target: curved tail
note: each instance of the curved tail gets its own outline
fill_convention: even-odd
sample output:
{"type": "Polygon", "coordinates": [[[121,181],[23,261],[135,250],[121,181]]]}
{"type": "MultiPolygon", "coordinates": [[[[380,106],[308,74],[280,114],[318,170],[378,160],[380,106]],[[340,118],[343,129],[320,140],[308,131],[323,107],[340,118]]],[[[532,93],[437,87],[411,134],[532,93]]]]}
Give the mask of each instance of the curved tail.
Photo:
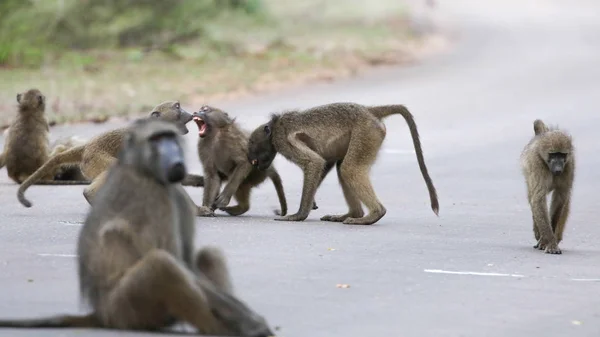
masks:
{"type": "Polygon", "coordinates": [[[85,315],[60,315],[41,318],[29,319],[15,319],[11,320],[5,319],[0,319],[0,327],[21,328],[66,328],[70,327],[77,328],[98,328],[102,326],[94,314],[93,313],[85,315]]]}
{"type": "MultiPolygon", "coordinates": [[[[55,172],[62,164],[75,163],[81,162],[83,155],[85,145],[77,146],[56,155],[52,157],[47,161],[21,184],[18,190],[17,195],[19,202],[28,208],[32,206],[31,202],[25,198],[24,193],[30,186],[47,177],[53,177],[55,172]]],[[[52,185],[65,185],[66,182],[54,181],[57,183],[52,185]]]]}
{"type": "Polygon", "coordinates": [[[423,155],[418,132],[416,124],[412,115],[404,105],[386,105],[384,106],[378,106],[368,107],[369,111],[380,120],[388,116],[395,114],[399,114],[403,116],[410,130],[419,166],[427,186],[429,192],[431,207],[434,213],[439,216],[439,204],[436,190],[430,177],[425,163],[423,155]]]}

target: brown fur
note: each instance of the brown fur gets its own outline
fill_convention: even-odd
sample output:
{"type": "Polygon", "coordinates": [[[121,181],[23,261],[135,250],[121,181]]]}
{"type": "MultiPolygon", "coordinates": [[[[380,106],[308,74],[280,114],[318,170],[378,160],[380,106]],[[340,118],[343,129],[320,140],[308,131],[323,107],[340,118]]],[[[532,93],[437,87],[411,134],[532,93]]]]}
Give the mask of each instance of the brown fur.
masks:
{"type": "Polygon", "coordinates": [[[336,165],[339,180],[349,209],[348,213],[341,215],[326,215],[320,219],[324,221],[338,221],[347,224],[373,224],[385,215],[386,210],[376,196],[369,178],[369,171],[375,160],[386,134],[386,128],[381,119],[393,114],[400,114],[405,118],[411,133],[419,165],[429,191],[432,210],[437,216],[439,208],[436,190],[430,178],[424,161],[416,125],[410,112],[402,105],[394,105],[369,107],[352,103],[335,103],[316,107],[303,111],[294,111],[273,116],[269,122],[258,127],[251,135],[249,141],[249,160],[261,169],[270,164],[278,152],[304,170],[304,183],[300,208],[298,212],[276,220],[301,221],[307,218],[317,189],[331,168],[336,165]],[[360,203],[365,204],[369,211],[369,215],[365,216],[360,203]]]}
{"type": "MultiPolygon", "coordinates": [[[[83,175],[93,182],[82,192],[90,205],[98,188],[103,184],[107,171],[116,160],[117,155],[121,149],[123,141],[123,135],[127,131],[126,127],[106,132],[95,137],[85,144],[77,146],[56,155],[49,160],[41,167],[20,186],[17,196],[22,205],[31,208],[31,203],[23,196],[28,187],[43,177],[55,174],[60,166],[70,164],[79,164],[83,175]]],[[[179,101],[162,102],[150,113],[148,118],[156,118],[173,123],[183,135],[189,132],[186,125],[192,119],[191,115],[180,106],[179,101]]],[[[198,176],[190,175],[183,180],[183,185],[196,184],[203,183],[203,178],[198,176]]]]}
{"type": "MultiPolygon", "coordinates": [[[[54,180],[63,181],[79,181],[83,184],[87,184],[91,183],[87,179],[83,174],[79,165],[79,162],[75,164],[66,164],[61,166],[58,171],[54,176],[54,180]]],[[[59,139],[52,144],[52,151],[49,157],[52,157],[56,155],[72,148],[76,146],[84,145],[85,141],[77,137],[71,136],[73,137],[68,137],[59,139]]]]}
{"type": "Polygon", "coordinates": [[[547,127],[542,120],[536,119],[534,123],[534,136],[524,149],[520,157],[521,161],[522,171],[526,181],[528,196],[528,200],[532,213],[534,235],[537,242],[534,248],[553,254],[562,254],[558,245],[562,239],[565,226],[569,213],[572,188],[575,174],[575,154],[571,136],[560,129],[547,127]],[[552,198],[549,215],[546,197],[552,192],[552,198]],[[563,169],[559,174],[553,174],[550,168],[563,169]],[[560,157],[553,157],[558,153],[560,157]],[[560,159],[565,155],[564,160],[560,159]]]}
{"type": "Polygon", "coordinates": [[[198,214],[204,216],[214,216],[213,210],[218,208],[234,216],[243,214],[249,210],[251,189],[262,183],[268,177],[272,180],[278,196],[282,212],[275,211],[277,215],[285,215],[287,211],[287,204],[280,176],[272,164],[265,170],[254,169],[249,162],[247,154],[248,134],[239,128],[234,119],[231,119],[227,113],[214,107],[203,106],[198,113],[194,113],[194,119],[199,129],[198,152],[200,160],[203,166],[205,182],[202,207],[198,209],[198,214]],[[237,205],[227,207],[232,196],[237,200],[237,205]],[[219,194],[222,181],[228,181],[222,192],[219,194]]]}
{"type": "Polygon", "coordinates": [[[106,182],[100,189],[80,233],[78,243],[78,268],[81,297],[90,305],[92,312],[82,316],[68,315],[28,320],[1,320],[0,327],[94,327],[124,330],[161,330],[179,322],[187,322],[203,334],[226,336],[271,336],[272,332],[264,319],[235,297],[224,257],[219,249],[210,246],[194,253],[194,205],[188,199],[180,182],[185,176],[184,156],[178,129],[173,125],[160,120],[138,120],[124,136],[124,148],[117,161],[108,171],[106,182]]]}
{"type": "MultiPolygon", "coordinates": [[[[45,116],[45,105],[46,97],[37,89],[31,89],[23,93],[17,94],[18,110],[17,116],[11,125],[4,146],[4,150],[0,157],[0,168],[6,166],[8,175],[12,180],[19,184],[24,181],[40,167],[46,162],[49,156],[49,128],[47,120],[45,116]]],[[[52,180],[52,175],[47,174],[39,177],[44,180],[52,180]]]]}

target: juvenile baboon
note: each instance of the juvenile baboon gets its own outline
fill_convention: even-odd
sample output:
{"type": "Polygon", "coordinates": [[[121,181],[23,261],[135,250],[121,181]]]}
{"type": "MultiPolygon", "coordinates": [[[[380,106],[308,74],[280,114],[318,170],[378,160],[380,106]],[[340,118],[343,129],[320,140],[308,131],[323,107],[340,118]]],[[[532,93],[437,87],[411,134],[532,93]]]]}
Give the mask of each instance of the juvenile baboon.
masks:
{"type": "MultiPolygon", "coordinates": [[[[56,155],[51,158],[31,176],[21,184],[17,194],[18,200],[26,207],[31,207],[31,203],[25,198],[24,194],[28,187],[35,183],[44,176],[53,176],[61,165],[72,164],[78,164],[83,174],[87,179],[92,181],[90,185],[84,189],[84,196],[90,205],[97,190],[104,182],[107,169],[114,163],[123,143],[123,136],[127,129],[126,127],[109,131],[92,138],[89,142],[72,148],[56,155]]],[[[189,132],[185,124],[192,120],[192,115],[183,109],[177,101],[162,102],[152,110],[148,118],[155,118],[173,123],[183,135],[189,132]]],[[[183,181],[183,185],[203,186],[203,176],[188,175],[183,181]]]]}
{"type": "Polygon", "coordinates": [[[275,186],[282,212],[276,211],[276,215],[285,215],[287,211],[287,204],[280,176],[272,164],[263,170],[255,169],[247,160],[248,134],[237,126],[234,119],[230,118],[228,113],[216,108],[208,106],[203,106],[198,113],[193,113],[193,118],[199,128],[199,138],[197,146],[200,160],[203,166],[205,182],[202,207],[198,208],[198,214],[204,216],[214,216],[213,210],[218,208],[234,216],[243,214],[249,210],[251,189],[265,181],[268,176],[275,186]],[[239,204],[227,207],[233,195],[239,204]],[[228,181],[221,193],[220,189],[222,181],[228,181]]]}
{"type": "MultiPolygon", "coordinates": [[[[54,180],[65,181],[79,181],[83,183],[84,181],[88,184],[90,183],[81,171],[81,169],[79,166],[79,162],[75,164],[66,164],[61,166],[58,171],[54,176],[54,180]]],[[[83,145],[86,141],[81,138],[74,136],[57,139],[51,146],[52,150],[50,157],[63,152],[77,146],[83,145]]]]}
{"type": "Polygon", "coordinates": [[[264,319],[235,297],[224,257],[217,247],[207,247],[194,254],[195,205],[188,199],[180,183],[187,174],[180,132],[174,125],[162,121],[144,119],[135,122],[127,133],[123,134],[124,144],[116,163],[108,171],[105,184],[100,188],[80,233],[77,248],[80,295],[91,307],[91,313],[84,315],[62,315],[44,318],[0,321],[0,327],[92,327],[128,330],[161,330],[179,322],[188,322],[201,333],[213,335],[269,336],[273,334],[264,319]]]}
{"type": "Polygon", "coordinates": [[[418,131],[412,115],[403,105],[374,106],[370,107],[352,103],[332,103],[301,111],[292,111],[281,114],[274,114],[269,122],[260,126],[252,132],[249,141],[249,161],[260,170],[268,167],[278,152],[302,168],[304,176],[301,204],[298,212],[276,220],[301,221],[307,218],[317,189],[332,167],[336,165],[339,181],[349,208],[348,213],[341,215],[326,215],[320,220],[342,222],[346,224],[358,224],[369,225],[375,223],[385,215],[386,210],[376,196],[369,178],[369,171],[376,159],[378,152],[386,134],[386,128],[381,119],[393,114],[401,114],[408,124],[413,140],[419,166],[429,191],[432,210],[437,216],[439,207],[436,191],[427,170],[423,157],[418,131]],[[364,216],[361,201],[368,208],[369,214],[364,216]]]}
{"type": "Polygon", "coordinates": [[[569,213],[571,194],[575,172],[575,161],[574,148],[572,144],[572,137],[564,131],[557,128],[548,128],[541,119],[535,119],[534,124],[534,136],[524,149],[520,157],[522,170],[527,185],[528,199],[532,214],[534,236],[538,243],[533,247],[551,254],[562,254],[558,245],[562,239],[565,226],[569,213]],[[552,197],[549,214],[546,198],[552,191],[552,197]]]}
{"type": "MultiPolygon", "coordinates": [[[[8,176],[14,181],[19,184],[24,181],[40,167],[46,162],[49,156],[49,128],[45,113],[45,103],[46,99],[40,90],[34,88],[23,93],[19,93],[15,96],[18,103],[18,112],[8,131],[4,146],[4,150],[0,157],[0,168],[6,166],[8,176]]],[[[52,180],[53,174],[46,174],[39,177],[43,180],[52,180]]]]}

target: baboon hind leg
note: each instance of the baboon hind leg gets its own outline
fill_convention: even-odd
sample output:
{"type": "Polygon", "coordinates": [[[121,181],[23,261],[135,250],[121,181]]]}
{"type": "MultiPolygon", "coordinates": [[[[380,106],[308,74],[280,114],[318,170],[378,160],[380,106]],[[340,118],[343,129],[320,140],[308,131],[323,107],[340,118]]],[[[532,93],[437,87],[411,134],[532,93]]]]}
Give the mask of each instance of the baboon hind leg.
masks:
{"type": "Polygon", "coordinates": [[[103,153],[97,153],[91,158],[85,155],[81,167],[82,173],[92,181],[84,190],[83,195],[91,206],[94,197],[100,187],[103,185],[107,175],[108,169],[116,162],[115,158],[103,153]]]}
{"type": "Polygon", "coordinates": [[[88,202],[91,205],[96,194],[100,188],[104,185],[108,172],[109,171],[105,171],[97,176],[96,177],[86,188],[84,188],[83,194],[85,198],[88,202]]]}
{"type": "MultiPolygon", "coordinates": [[[[353,194],[365,205],[369,212],[366,216],[360,217],[348,217],[342,222],[345,224],[354,224],[369,225],[375,223],[384,216],[386,212],[385,208],[378,199],[374,191],[369,175],[370,168],[376,160],[378,152],[384,139],[385,134],[378,129],[373,129],[361,128],[353,132],[349,144],[348,150],[339,168],[342,180],[347,184],[347,190],[350,192],[346,198],[350,197],[349,200],[354,204],[353,194]]],[[[350,209],[349,213],[358,211],[356,209],[350,209]]],[[[349,204],[351,208],[357,205],[349,204]]]]}
{"type": "Polygon", "coordinates": [[[196,266],[201,273],[205,276],[220,290],[226,293],[233,295],[233,287],[231,279],[224,254],[220,249],[214,246],[206,246],[199,250],[196,256],[196,266]]]}
{"type": "Polygon", "coordinates": [[[227,212],[229,215],[236,216],[241,215],[248,211],[250,207],[250,200],[251,186],[246,184],[242,184],[234,194],[234,198],[238,204],[234,206],[229,206],[220,208],[220,210],[227,212]]]}
{"type": "Polygon", "coordinates": [[[545,250],[546,253],[553,254],[561,254],[561,251],[558,247],[557,241],[552,228],[548,213],[546,198],[543,193],[538,193],[535,198],[533,198],[531,203],[532,215],[534,219],[534,222],[540,235],[540,239],[534,248],[541,250],[545,250]]]}
{"type": "Polygon", "coordinates": [[[204,334],[225,335],[224,328],[214,317],[205,295],[198,285],[193,274],[184,267],[170,254],[162,250],[153,250],[147,254],[132,267],[128,270],[100,307],[99,314],[104,325],[110,328],[122,329],[153,330],[164,328],[177,320],[188,322],[204,334]]]}
{"type": "Polygon", "coordinates": [[[344,197],[349,208],[349,212],[345,214],[339,215],[326,215],[321,218],[322,221],[342,222],[349,218],[360,218],[364,216],[364,214],[360,200],[354,191],[350,187],[347,181],[341,174],[341,161],[336,164],[336,169],[339,181],[343,191],[344,197]]]}
{"type": "Polygon", "coordinates": [[[552,227],[557,243],[557,244],[561,242],[563,237],[563,233],[567,219],[569,215],[570,209],[570,204],[569,195],[566,193],[560,193],[558,190],[553,193],[550,210],[551,218],[551,223],[552,227]]]}

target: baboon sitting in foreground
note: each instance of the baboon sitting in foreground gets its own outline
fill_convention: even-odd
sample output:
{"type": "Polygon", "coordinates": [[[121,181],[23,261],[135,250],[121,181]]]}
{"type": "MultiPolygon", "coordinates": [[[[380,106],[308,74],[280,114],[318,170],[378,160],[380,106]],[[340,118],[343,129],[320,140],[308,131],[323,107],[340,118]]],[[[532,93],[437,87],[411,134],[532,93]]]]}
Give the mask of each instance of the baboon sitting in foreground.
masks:
{"type": "Polygon", "coordinates": [[[537,119],[533,122],[535,135],[525,147],[520,157],[522,170],[527,185],[528,199],[532,214],[534,236],[538,243],[533,247],[551,254],[562,254],[558,245],[562,240],[564,228],[569,214],[571,195],[575,172],[575,159],[571,136],[560,129],[547,127],[542,120],[537,119]],[[549,215],[546,197],[552,192],[552,197],[549,215]]]}
{"type": "Polygon", "coordinates": [[[269,122],[260,126],[252,132],[249,141],[248,159],[252,164],[260,169],[268,168],[278,152],[302,168],[304,176],[301,204],[298,212],[276,220],[301,221],[307,218],[317,189],[331,168],[336,165],[339,181],[349,208],[348,213],[340,215],[326,215],[320,220],[342,222],[346,224],[358,224],[369,225],[375,223],[385,215],[386,210],[376,196],[369,178],[369,171],[375,160],[386,134],[386,128],[381,119],[393,114],[400,114],[405,118],[411,133],[419,166],[429,191],[432,210],[437,216],[439,208],[436,190],[427,171],[422,152],[417,128],[412,115],[403,105],[393,105],[369,107],[352,103],[333,103],[316,107],[303,111],[293,111],[280,114],[274,114],[269,122]],[[364,217],[361,202],[368,208],[369,214],[364,217]]]}
{"type": "Polygon", "coordinates": [[[199,129],[198,152],[199,158],[203,166],[204,176],[204,190],[202,207],[198,209],[198,214],[204,216],[214,216],[213,210],[218,208],[234,216],[243,214],[249,210],[251,189],[260,184],[268,177],[272,180],[278,196],[282,212],[274,211],[278,215],[287,215],[287,204],[281,179],[273,164],[263,170],[256,169],[248,162],[247,151],[248,135],[235,124],[235,120],[229,117],[227,113],[219,109],[208,106],[203,106],[198,113],[193,113],[193,118],[199,129]],[[234,206],[227,207],[233,195],[238,203],[234,206]],[[222,192],[219,194],[222,181],[229,180],[222,192]]]}
{"type": "MultiPolygon", "coordinates": [[[[19,202],[26,207],[32,207],[31,202],[25,198],[24,194],[28,187],[35,183],[44,176],[53,175],[57,172],[59,166],[67,164],[79,164],[82,172],[86,178],[93,182],[83,190],[84,196],[90,205],[98,188],[103,184],[107,171],[115,161],[123,142],[123,135],[128,131],[126,127],[106,132],[95,137],[83,145],[74,147],[52,157],[20,186],[17,195],[19,202]]],[[[152,110],[148,118],[154,118],[170,122],[176,125],[181,134],[187,134],[189,131],[185,125],[192,120],[192,115],[183,109],[178,101],[162,102],[152,110]]],[[[182,185],[203,186],[203,176],[189,175],[182,181],[182,185]]]]}
{"type": "Polygon", "coordinates": [[[17,320],[0,320],[1,327],[93,327],[132,330],[160,330],[179,322],[187,322],[203,334],[226,336],[269,336],[273,334],[264,319],[234,297],[225,261],[219,249],[212,247],[202,249],[194,256],[195,205],[190,201],[180,183],[186,175],[186,169],[181,137],[177,128],[173,125],[162,121],[145,119],[137,121],[124,135],[124,144],[117,161],[108,171],[105,184],[100,188],[80,233],[77,247],[79,280],[81,296],[91,305],[92,312],[86,315],[63,315],[44,318],[17,320]]]}
{"type": "MultiPolygon", "coordinates": [[[[18,112],[15,119],[10,126],[7,132],[3,152],[0,156],[0,168],[6,166],[8,175],[14,182],[20,184],[29,177],[48,160],[51,155],[49,145],[49,126],[45,114],[45,107],[46,99],[39,89],[31,89],[23,93],[18,93],[16,97],[18,105],[18,112]]],[[[39,176],[38,184],[56,184],[54,174],[50,173],[39,176]]],[[[61,184],[85,184],[88,182],[82,181],[62,181],[61,184]]],[[[58,169],[66,170],[65,166],[58,169]]]]}

